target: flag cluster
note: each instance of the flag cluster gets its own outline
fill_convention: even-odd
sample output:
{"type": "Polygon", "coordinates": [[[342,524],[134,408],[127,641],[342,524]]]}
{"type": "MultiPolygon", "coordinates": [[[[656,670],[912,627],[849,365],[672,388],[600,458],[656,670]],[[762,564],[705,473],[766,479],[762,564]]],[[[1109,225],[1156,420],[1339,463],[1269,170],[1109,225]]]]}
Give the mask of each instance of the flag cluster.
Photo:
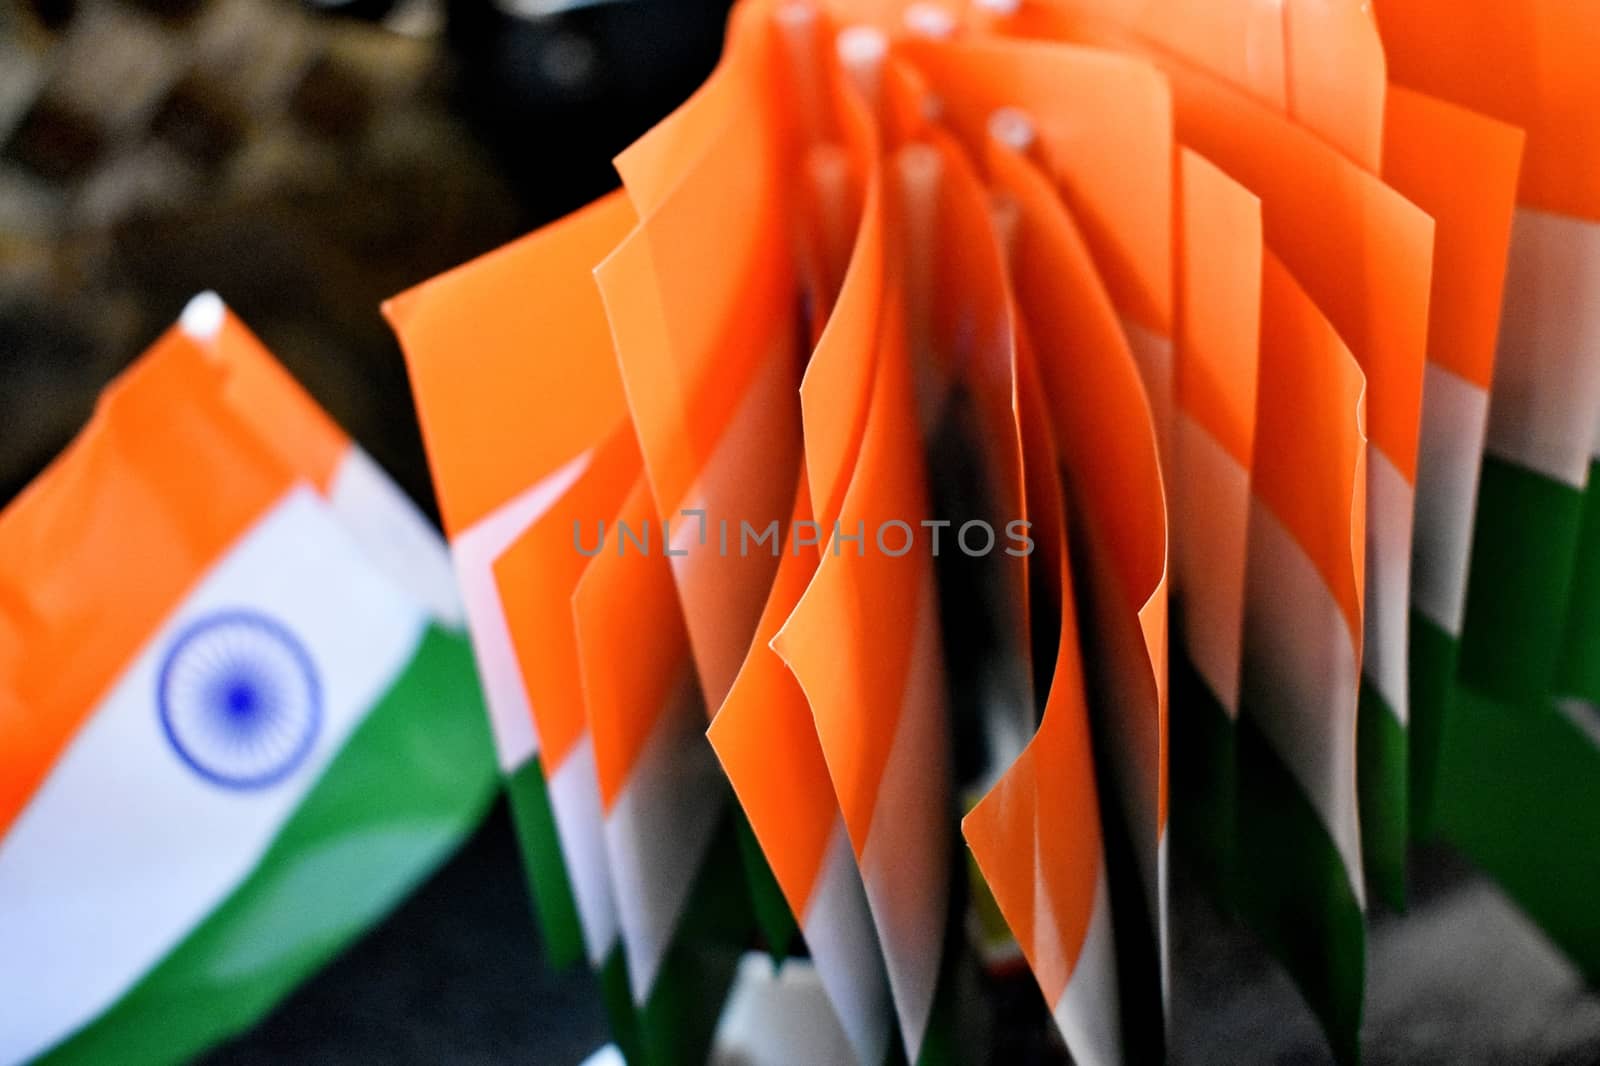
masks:
{"type": "Polygon", "coordinates": [[[525,239],[397,297],[386,309],[402,340],[539,912],[554,954],[596,966],[630,1062],[703,1058],[713,1008],[753,922],[780,955],[799,931],[858,1061],[947,1061],[961,1045],[964,959],[1023,957],[1077,1062],[1152,1061],[1161,1054],[1168,982],[1167,819],[1218,897],[1282,959],[1342,1060],[1359,1058],[1368,908],[1403,905],[1408,842],[1442,836],[1483,864],[1591,976],[1600,971],[1600,939],[1586,895],[1600,874],[1600,736],[1581,700],[1600,699],[1600,509],[1586,487],[1600,419],[1600,15],[1565,2],[1140,0],[902,3],[877,0],[744,0],[733,9],[723,61],[696,95],[616,159],[624,189],[525,239]]]}

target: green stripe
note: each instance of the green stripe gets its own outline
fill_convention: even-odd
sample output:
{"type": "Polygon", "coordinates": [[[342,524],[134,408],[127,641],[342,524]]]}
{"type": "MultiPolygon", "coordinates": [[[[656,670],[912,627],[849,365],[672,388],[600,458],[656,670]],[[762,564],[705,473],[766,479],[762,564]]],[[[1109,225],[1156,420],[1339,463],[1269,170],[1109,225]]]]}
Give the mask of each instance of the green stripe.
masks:
{"type": "Polygon", "coordinates": [[[430,627],[405,671],[355,730],[302,801],[249,877],[108,1012],[39,1060],[58,1066],[76,1063],[136,1066],[182,1061],[253,1024],[306,978],[392,909],[454,851],[476,825],[495,791],[494,755],[466,638],[430,627]]]}
{"type": "MultiPolygon", "coordinates": [[[[1233,883],[1236,867],[1237,774],[1235,725],[1230,715],[1205,683],[1180,645],[1173,645],[1171,659],[1170,727],[1171,731],[1171,829],[1175,846],[1182,850],[1224,912],[1234,912],[1233,883]]],[[[1177,622],[1172,631],[1181,632],[1177,622]]]]}
{"type": "Polygon", "coordinates": [[[520,846],[520,851],[546,958],[551,965],[561,967],[572,965],[584,957],[585,947],[581,923],[559,841],[540,759],[536,754],[505,778],[505,787],[520,846]]]}
{"type": "MultiPolygon", "coordinates": [[[[633,1003],[625,951],[619,942],[604,958],[597,976],[614,1043],[633,1066],[667,1066],[704,1061],[739,957],[752,938],[756,920],[751,897],[756,890],[739,838],[739,823],[729,816],[721,826],[689,896],[684,915],[662,964],[650,997],[641,1009],[633,1003]]],[[[584,956],[581,926],[565,868],[539,760],[534,757],[506,780],[537,917],[544,935],[546,957],[556,965],[568,965],[584,956]]]]}
{"type": "MultiPolygon", "coordinates": [[[[559,839],[540,758],[536,754],[504,779],[534,912],[541,934],[545,962],[557,968],[573,965],[586,957],[584,934],[559,839]]],[[[606,953],[597,974],[602,1003],[607,1014],[612,1040],[630,1063],[642,1062],[638,1015],[632,1000],[625,955],[619,941],[606,953]]]]}
{"type": "MultiPolygon", "coordinates": [[[[1558,670],[1557,689],[1600,703],[1600,488],[1585,493],[1576,560],[1569,588],[1569,613],[1567,618],[1563,654],[1558,670]]],[[[1591,464],[1589,485],[1600,487],[1600,463],[1591,464]]]]}
{"type": "Polygon", "coordinates": [[[1434,819],[1433,808],[1442,731],[1459,664],[1459,644],[1454,637],[1420,612],[1413,612],[1410,621],[1409,697],[1410,701],[1409,746],[1410,820],[1413,837],[1430,837],[1433,833],[1434,819]]]}
{"type": "MultiPolygon", "coordinates": [[[[945,880],[950,896],[940,953],[940,966],[926,1029],[915,1066],[969,1066],[981,1058],[973,1035],[984,1032],[991,1020],[991,1004],[984,994],[985,973],[967,933],[971,902],[967,851],[952,810],[950,864],[945,880]]],[[[898,1024],[891,1025],[891,1038],[884,1060],[887,1066],[903,1066],[909,1060],[898,1024]]]]}
{"type": "Polygon", "coordinates": [[[1471,689],[1459,689],[1451,703],[1445,725],[1439,770],[1437,813],[1440,832],[1500,882],[1508,893],[1574,961],[1591,984],[1600,984],[1600,906],[1596,905],[1595,888],[1600,882],[1600,754],[1593,740],[1546,700],[1510,706],[1471,689]]]}
{"type": "Polygon", "coordinates": [[[625,953],[619,941],[607,954],[598,973],[602,1002],[609,1022],[612,1040],[628,1063],[639,1064],[644,1062],[641,1049],[638,1016],[632,1000],[631,987],[625,953]]]}
{"type": "Polygon", "coordinates": [[[1236,881],[1240,908],[1247,923],[1288,970],[1308,1005],[1320,1020],[1336,1057],[1343,1063],[1359,1063],[1365,970],[1365,933],[1363,913],[1333,839],[1286,765],[1282,762],[1247,710],[1238,721],[1239,877],[1236,881]]]}
{"type": "MultiPolygon", "coordinates": [[[[965,942],[946,935],[944,942],[940,970],[920,1051],[915,1066],[967,1066],[977,1060],[972,1043],[973,1034],[982,1031],[982,1011],[987,1007],[982,998],[983,979],[978,961],[965,942]]],[[[891,1027],[892,1037],[884,1058],[887,1066],[901,1066],[907,1062],[906,1049],[897,1024],[891,1027]]]]}
{"type": "Polygon", "coordinates": [[[781,964],[787,956],[798,932],[798,923],[787,902],[743,810],[735,803],[733,814],[744,874],[757,924],[774,965],[781,964]]]}
{"type": "Polygon", "coordinates": [[[685,1066],[707,1062],[714,1032],[740,959],[754,936],[755,922],[734,818],[724,818],[689,895],[685,911],[661,964],[651,993],[642,1008],[633,1002],[625,949],[619,941],[607,954],[598,971],[599,988],[614,1043],[630,1066],[685,1066]]]}
{"type": "Polygon", "coordinates": [[[700,1066],[708,1060],[714,1031],[740,959],[755,933],[755,917],[748,892],[734,818],[726,817],[691,890],[688,903],[648,999],[639,1014],[639,1056],[627,1059],[634,1066],[700,1066]]]}
{"type": "Polygon", "coordinates": [[[1462,679],[1483,691],[1518,706],[1533,701],[1550,691],[1565,626],[1568,585],[1573,575],[1583,504],[1582,493],[1565,484],[1494,457],[1484,459],[1472,551],[1461,659],[1462,679]]]}
{"type": "Polygon", "coordinates": [[[1408,838],[1407,731],[1373,684],[1363,675],[1359,695],[1357,766],[1362,858],[1368,886],[1392,908],[1403,909],[1405,902],[1405,866],[1408,838]]]}

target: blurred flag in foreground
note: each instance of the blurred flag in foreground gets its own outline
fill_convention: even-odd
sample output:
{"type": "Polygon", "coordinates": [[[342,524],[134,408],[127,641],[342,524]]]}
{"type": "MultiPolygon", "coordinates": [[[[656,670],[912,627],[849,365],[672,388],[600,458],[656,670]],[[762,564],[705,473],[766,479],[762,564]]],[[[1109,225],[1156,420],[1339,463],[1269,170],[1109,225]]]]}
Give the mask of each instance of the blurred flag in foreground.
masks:
{"type": "Polygon", "coordinates": [[[290,379],[213,294],[205,294],[104,396],[88,426],[66,452],[0,516],[0,990],[0,1061],[159,1063],[180,1060],[245,1027],[395,904],[472,830],[492,794],[495,767],[444,546],[403,494],[290,379]]]}

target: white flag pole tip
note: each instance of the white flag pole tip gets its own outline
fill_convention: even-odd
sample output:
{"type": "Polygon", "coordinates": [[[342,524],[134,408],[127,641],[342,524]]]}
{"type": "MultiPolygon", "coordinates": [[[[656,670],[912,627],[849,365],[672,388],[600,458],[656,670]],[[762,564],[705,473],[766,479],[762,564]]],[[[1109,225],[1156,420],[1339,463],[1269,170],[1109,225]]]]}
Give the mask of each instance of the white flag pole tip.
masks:
{"type": "Polygon", "coordinates": [[[211,341],[219,335],[226,315],[226,308],[220,297],[213,291],[208,290],[193,297],[184,308],[179,318],[179,326],[184,333],[198,341],[211,341]]]}
{"type": "Polygon", "coordinates": [[[1026,111],[1013,107],[1002,107],[991,113],[987,123],[988,135],[1004,147],[1018,153],[1026,153],[1031,150],[1036,138],[1036,132],[1032,118],[1026,111]]]}
{"type": "Polygon", "coordinates": [[[817,8],[808,0],[792,0],[775,8],[772,18],[782,40],[787,62],[790,86],[795,96],[795,108],[801,119],[808,143],[815,143],[825,138],[824,95],[820,80],[820,64],[817,38],[819,18],[817,8]]]}
{"type": "Polygon", "coordinates": [[[840,64],[874,113],[879,111],[883,65],[888,51],[888,38],[880,29],[871,26],[855,25],[841,30],[836,40],[836,49],[840,64]]]}
{"type": "Polygon", "coordinates": [[[912,4],[905,9],[902,16],[905,27],[913,35],[930,39],[946,39],[954,35],[957,25],[956,17],[947,9],[940,4],[923,2],[912,4]]]}
{"type": "Polygon", "coordinates": [[[817,20],[817,11],[814,5],[806,0],[794,0],[779,6],[773,14],[779,26],[785,29],[808,29],[814,26],[817,20]]]}
{"type": "Polygon", "coordinates": [[[821,282],[829,293],[836,293],[847,269],[854,240],[850,214],[851,163],[846,150],[832,142],[822,142],[809,148],[805,161],[805,168],[817,220],[816,251],[822,275],[821,282]]]}

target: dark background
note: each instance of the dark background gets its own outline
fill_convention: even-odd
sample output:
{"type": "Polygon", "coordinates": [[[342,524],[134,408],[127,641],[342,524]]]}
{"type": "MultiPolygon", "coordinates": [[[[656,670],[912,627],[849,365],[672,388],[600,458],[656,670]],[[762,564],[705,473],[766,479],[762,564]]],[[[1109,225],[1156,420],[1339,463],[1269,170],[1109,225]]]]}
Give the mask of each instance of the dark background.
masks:
{"type": "MultiPolygon", "coordinates": [[[[401,358],[376,309],[382,299],[557,217],[615,184],[608,159],[691,91],[715,62],[727,0],[632,0],[532,18],[533,0],[360,0],[313,9],[282,0],[0,0],[0,503],[16,493],[82,425],[101,386],[170,323],[193,293],[215,288],[317,397],[430,511],[431,495],[401,358]]],[[[543,967],[508,820],[498,805],[471,843],[394,915],[251,1031],[207,1056],[210,1063],[576,1063],[605,1040],[603,1019],[589,978],[543,967]]],[[[1366,1049],[1373,1063],[1600,1063],[1600,1000],[1490,884],[1442,851],[1418,854],[1410,915],[1374,914],[1366,1049]]],[[[1180,862],[1174,872],[1174,1058],[1191,1064],[1326,1062],[1322,1040],[1284,975],[1192,890],[1180,862]]]]}

